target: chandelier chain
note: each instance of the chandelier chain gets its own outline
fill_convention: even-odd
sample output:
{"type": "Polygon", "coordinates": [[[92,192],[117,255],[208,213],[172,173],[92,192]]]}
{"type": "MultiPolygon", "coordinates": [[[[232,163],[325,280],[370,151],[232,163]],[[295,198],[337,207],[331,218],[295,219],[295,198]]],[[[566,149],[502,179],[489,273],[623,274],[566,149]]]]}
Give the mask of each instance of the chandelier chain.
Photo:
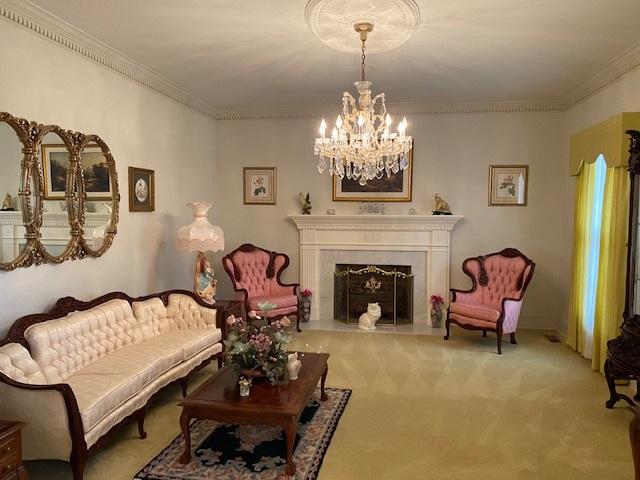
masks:
{"type": "Polygon", "coordinates": [[[362,53],[361,58],[361,80],[365,82],[365,63],[366,57],[365,48],[366,39],[363,39],[361,49],[362,53]]]}

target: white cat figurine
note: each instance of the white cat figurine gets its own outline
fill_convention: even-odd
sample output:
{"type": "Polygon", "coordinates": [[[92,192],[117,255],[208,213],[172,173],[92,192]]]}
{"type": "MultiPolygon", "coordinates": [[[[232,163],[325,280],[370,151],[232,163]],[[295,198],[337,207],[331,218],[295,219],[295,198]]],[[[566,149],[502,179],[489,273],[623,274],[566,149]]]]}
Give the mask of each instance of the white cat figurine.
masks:
{"type": "Polygon", "coordinates": [[[367,331],[376,329],[376,322],[380,319],[381,315],[381,309],[378,303],[368,303],[367,312],[363,313],[359,318],[359,323],[358,328],[367,331]]]}
{"type": "Polygon", "coordinates": [[[298,353],[296,352],[288,355],[287,369],[288,371],[289,380],[298,380],[298,375],[302,365],[300,360],[298,358],[298,353]]]}

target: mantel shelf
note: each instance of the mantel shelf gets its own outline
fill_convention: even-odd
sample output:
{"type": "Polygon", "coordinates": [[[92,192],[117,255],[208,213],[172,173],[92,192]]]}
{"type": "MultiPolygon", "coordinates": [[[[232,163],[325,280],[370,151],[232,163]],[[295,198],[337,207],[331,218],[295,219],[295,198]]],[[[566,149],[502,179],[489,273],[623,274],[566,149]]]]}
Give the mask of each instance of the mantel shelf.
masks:
{"type": "Polygon", "coordinates": [[[455,225],[463,219],[464,215],[382,215],[370,214],[368,215],[289,215],[288,218],[296,225],[299,230],[306,230],[310,229],[321,230],[380,230],[413,231],[452,230],[455,225]]]}

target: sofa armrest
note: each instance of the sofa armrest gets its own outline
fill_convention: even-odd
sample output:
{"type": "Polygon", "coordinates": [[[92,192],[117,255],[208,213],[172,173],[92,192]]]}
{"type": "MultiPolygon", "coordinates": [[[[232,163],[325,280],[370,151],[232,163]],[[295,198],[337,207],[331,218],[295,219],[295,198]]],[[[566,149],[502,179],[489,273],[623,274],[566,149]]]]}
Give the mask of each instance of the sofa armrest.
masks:
{"type": "Polygon", "coordinates": [[[87,450],[83,426],[76,398],[69,384],[29,384],[16,381],[0,372],[0,417],[14,419],[28,423],[24,430],[23,443],[24,458],[29,460],[38,459],[51,459],[67,461],[74,456],[80,455],[87,450]]]}

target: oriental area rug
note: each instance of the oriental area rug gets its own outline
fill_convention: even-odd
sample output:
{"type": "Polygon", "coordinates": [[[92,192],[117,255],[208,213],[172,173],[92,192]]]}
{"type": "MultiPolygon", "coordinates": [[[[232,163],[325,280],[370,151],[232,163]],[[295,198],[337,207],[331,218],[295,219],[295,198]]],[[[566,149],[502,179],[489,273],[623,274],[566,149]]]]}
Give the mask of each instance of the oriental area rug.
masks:
{"type": "Polygon", "coordinates": [[[286,457],[285,435],[282,429],[264,425],[231,425],[209,420],[193,420],[190,427],[192,443],[192,461],[185,466],[177,461],[184,449],[184,438],[180,435],[135,476],[136,480],[271,480],[291,478],[297,480],[311,480],[316,479],[326,452],[341,416],[351,395],[350,389],[325,388],[329,400],[321,402],[318,388],[300,417],[295,444],[294,461],[297,467],[295,477],[284,476],[286,457]]]}

